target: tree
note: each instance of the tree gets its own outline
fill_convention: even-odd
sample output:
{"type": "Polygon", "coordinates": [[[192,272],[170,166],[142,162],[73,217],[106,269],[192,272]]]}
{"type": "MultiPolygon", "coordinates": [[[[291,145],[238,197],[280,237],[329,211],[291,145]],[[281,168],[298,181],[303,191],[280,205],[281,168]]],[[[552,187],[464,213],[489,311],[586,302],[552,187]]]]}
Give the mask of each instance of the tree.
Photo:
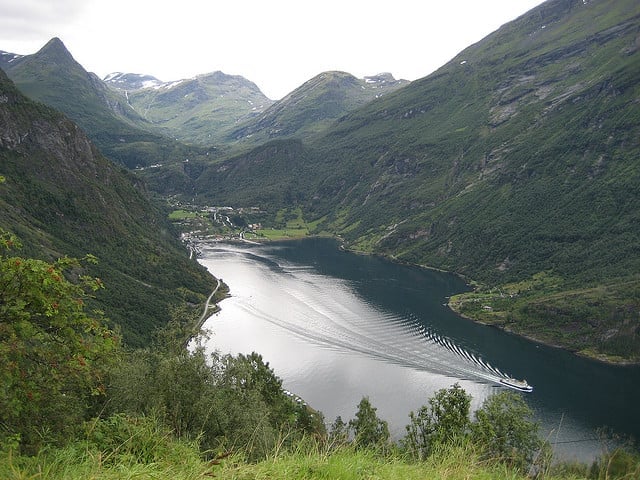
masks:
{"type": "Polygon", "coordinates": [[[283,395],[282,380],[276,376],[268,362],[265,363],[261,355],[253,351],[250,355],[239,354],[236,358],[230,355],[222,357],[224,374],[224,381],[226,385],[230,386],[243,391],[256,391],[260,393],[263,399],[267,404],[272,405],[279,403],[286,397],[283,395]]]}
{"type": "Polygon", "coordinates": [[[282,382],[259,354],[231,356],[214,354],[209,357],[201,347],[190,351],[174,352],[175,348],[159,350],[157,345],[151,349],[134,351],[126,355],[126,361],[120,363],[113,371],[109,391],[109,401],[105,414],[124,413],[131,416],[156,416],[179,437],[198,441],[203,450],[213,452],[222,450],[242,448],[250,460],[263,459],[284,434],[292,443],[306,433],[324,433],[323,417],[310,409],[301,399],[288,396],[282,388],[282,382]]]}
{"type": "Polygon", "coordinates": [[[347,444],[349,439],[349,425],[343,421],[342,416],[337,416],[334,422],[331,424],[328,436],[328,442],[330,448],[335,449],[347,444]]]}
{"type": "Polygon", "coordinates": [[[349,425],[353,431],[355,436],[355,444],[357,448],[385,448],[388,443],[390,435],[387,422],[378,418],[376,413],[377,409],[371,405],[368,397],[363,397],[358,406],[355,419],[350,420],[349,425]]]}
{"type": "Polygon", "coordinates": [[[466,435],[469,430],[470,421],[469,417],[471,398],[456,382],[451,389],[441,389],[428,401],[428,405],[422,406],[416,413],[410,412],[411,423],[406,426],[407,434],[404,440],[405,446],[414,457],[420,460],[424,459],[432,453],[435,446],[441,444],[449,444],[466,435]]]}
{"type": "Polygon", "coordinates": [[[269,422],[275,428],[280,428],[286,425],[302,432],[313,434],[318,433],[324,433],[325,428],[323,418],[320,412],[313,412],[301,398],[287,395],[282,386],[282,381],[260,354],[253,352],[248,355],[239,354],[236,358],[230,355],[222,357],[222,384],[233,389],[240,394],[247,393],[258,394],[260,399],[270,409],[269,422]]]}
{"type": "Polygon", "coordinates": [[[514,392],[504,391],[487,398],[480,409],[475,412],[475,421],[472,426],[472,436],[474,443],[481,448],[485,457],[503,462],[513,467],[523,470],[529,467],[537,454],[545,444],[538,436],[538,424],[531,420],[533,413],[524,401],[521,396],[514,392]]]}
{"type": "MultiPolygon", "coordinates": [[[[99,279],[78,275],[82,264],[79,260],[64,257],[52,263],[39,260],[6,255],[13,249],[21,247],[13,235],[0,230],[0,440],[7,441],[12,440],[26,450],[37,449],[44,440],[63,440],[87,413],[92,397],[104,393],[105,367],[115,351],[119,342],[115,334],[104,326],[104,320],[98,311],[89,316],[83,307],[90,293],[103,287],[99,279]]],[[[86,262],[94,262],[95,258],[87,255],[86,262]]]]}

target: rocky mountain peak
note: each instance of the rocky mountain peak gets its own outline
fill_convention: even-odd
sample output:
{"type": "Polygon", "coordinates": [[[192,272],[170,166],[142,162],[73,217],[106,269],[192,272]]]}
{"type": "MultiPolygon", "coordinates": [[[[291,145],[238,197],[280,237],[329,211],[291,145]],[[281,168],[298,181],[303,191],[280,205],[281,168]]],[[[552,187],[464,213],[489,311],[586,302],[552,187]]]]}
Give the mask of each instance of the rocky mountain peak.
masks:
{"type": "Polygon", "coordinates": [[[388,72],[383,72],[375,75],[369,76],[365,76],[364,79],[366,83],[390,84],[403,83],[401,82],[409,83],[406,81],[400,80],[396,80],[392,74],[388,72]]]}
{"type": "Polygon", "coordinates": [[[45,44],[34,56],[39,57],[45,57],[60,64],[71,62],[76,63],[74,58],[64,44],[58,37],[54,37],[45,44]]]}

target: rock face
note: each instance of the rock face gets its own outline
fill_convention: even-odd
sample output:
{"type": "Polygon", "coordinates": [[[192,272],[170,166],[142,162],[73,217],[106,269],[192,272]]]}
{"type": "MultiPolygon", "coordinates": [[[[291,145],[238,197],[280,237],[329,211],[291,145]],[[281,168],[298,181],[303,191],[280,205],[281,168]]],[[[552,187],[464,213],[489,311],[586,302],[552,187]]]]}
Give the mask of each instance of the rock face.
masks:
{"type": "MultiPolygon", "coordinates": [[[[66,185],[81,186],[86,180],[99,178],[107,185],[121,181],[122,173],[118,167],[104,158],[82,130],[68,118],[46,107],[31,103],[16,89],[3,72],[0,81],[0,146],[10,152],[14,158],[19,158],[23,166],[29,168],[31,176],[61,188],[66,185]]],[[[109,206],[102,204],[101,209],[109,206]]]]}
{"type": "Polygon", "coordinates": [[[106,290],[97,294],[95,307],[104,310],[113,323],[120,325],[126,342],[136,346],[148,342],[152,331],[168,321],[169,305],[179,303],[184,296],[177,289],[184,286],[194,302],[203,297],[212,280],[204,270],[189,259],[178,241],[169,233],[171,228],[165,219],[148,200],[140,181],[104,157],[76,124],[61,114],[41,104],[33,103],[21,94],[4,73],[0,70],[0,174],[7,179],[0,187],[0,227],[19,235],[26,255],[49,260],[62,256],[82,257],[88,253],[96,255],[100,264],[91,267],[90,274],[102,278],[107,286],[106,290]]]}
{"type": "MultiPolygon", "coordinates": [[[[69,172],[77,172],[86,175],[96,173],[98,152],[78,126],[61,115],[35,116],[29,122],[27,117],[19,115],[25,105],[30,105],[19,92],[13,88],[9,79],[3,71],[0,75],[0,85],[2,93],[0,97],[0,146],[24,157],[25,163],[31,159],[30,154],[34,150],[46,151],[51,160],[61,165],[69,172]],[[90,161],[78,161],[79,158],[92,160],[90,161]]],[[[53,172],[41,171],[34,171],[35,174],[45,175],[53,172]]],[[[39,109],[34,105],[34,112],[45,113],[45,109],[39,109]]]]}

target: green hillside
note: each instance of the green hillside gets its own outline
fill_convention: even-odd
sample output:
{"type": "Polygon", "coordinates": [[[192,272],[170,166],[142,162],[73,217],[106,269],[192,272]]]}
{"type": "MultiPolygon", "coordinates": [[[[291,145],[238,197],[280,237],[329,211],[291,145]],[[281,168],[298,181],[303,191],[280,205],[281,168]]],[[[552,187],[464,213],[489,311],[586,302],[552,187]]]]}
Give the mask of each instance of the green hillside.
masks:
{"type": "Polygon", "coordinates": [[[189,147],[131,127],[139,124],[154,132],[163,121],[172,132],[189,132],[199,142],[216,113],[211,111],[216,85],[230,79],[204,76],[160,93],[145,92],[140,104],[156,105],[154,124],[109,98],[117,93],[103,85],[87,87],[97,80],[76,64],[59,40],[53,40],[38,54],[13,59],[9,73],[36,98],[55,105],[77,120],[109,157],[139,171],[153,192],[216,205],[255,206],[272,213],[299,208],[316,231],[338,234],[350,248],[387,255],[398,260],[456,272],[477,283],[477,292],[452,299],[451,306],[464,315],[592,356],[617,361],[640,360],[640,299],[639,158],[640,121],[639,42],[640,7],[632,0],[550,0],[466,49],[433,74],[400,88],[394,83],[381,95],[347,73],[329,72],[319,75],[244,124],[233,125],[239,118],[231,107],[238,99],[229,93],[229,103],[220,103],[221,117],[231,115],[217,132],[229,142],[215,147],[189,147]],[[51,64],[68,62],[64,73],[51,64]]]}
{"type": "Polygon", "coordinates": [[[405,80],[395,80],[389,73],[358,79],[346,72],[324,72],[306,82],[282,99],[275,102],[265,97],[255,84],[239,76],[227,75],[219,71],[187,79],[165,83],[151,77],[131,74],[113,74],[105,79],[106,84],[125,94],[127,103],[142,117],[151,124],[148,128],[189,144],[200,145],[225,144],[235,144],[255,146],[270,140],[293,137],[300,138],[323,131],[328,125],[348,112],[407,84],[405,80]],[[140,80],[147,77],[147,83],[140,80]]]}
{"type": "MultiPolygon", "coordinates": [[[[522,395],[509,391],[492,392],[479,406],[458,384],[442,389],[409,415],[403,438],[391,440],[388,425],[365,396],[351,419],[332,421],[287,389],[259,353],[234,356],[187,348],[203,302],[217,282],[182,247],[164,209],[149,199],[150,195],[176,196],[200,211],[199,204],[253,207],[230,215],[235,226],[245,223],[244,215],[302,232],[336,235],[352,250],[385,255],[398,261],[451,271],[465,276],[476,289],[450,298],[449,306],[464,316],[605,361],[640,363],[640,7],[637,0],[549,0],[464,51],[432,75],[378,96],[349,74],[326,72],[238,128],[235,100],[221,103],[220,117],[211,111],[217,79],[205,76],[168,94],[152,122],[142,117],[114,90],[79,66],[57,38],[36,54],[22,57],[0,54],[0,106],[0,445],[0,478],[80,479],[151,478],[414,479],[639,478],[640,462],[636,444],[619,442],[602,430],[603,453],[591,466],[552,457],[553,430],[544,440],[522,395]],[[209,122],[217,122],[225,145],[189,147],[157,132],[183,133],[185,140],[207,144],[209,122]]],[[[186,210],[174,212],[174,217],[192,217],[186,210]]]]}
{"type": "Polygon", "coordinates": [[[154,129],[188,144],[203,145],[211,145],[219,143],[225,138],[226,134],[240,123],[258,115],[273,102],[264,95],[255,84],[239,76],[226,75],[220,71],[162,85],[153,88],[142,88],[130,90],[113,82],[107,82],[125,93],[128,103],[139,115],[152,124],[154,129]]]}
{"type": "Polygon", "coordinates": [[[281,207],[302,206],[308,220],[323,219],[317,228],[337,232],[351,248],[385,254],[396,259],[458,272],[488,288],[518,284],[510,298],[488,295],[457,300],[458,307],[466,303],[464,314],[588,354],[640,360],[640,283],[640,199],[636,190],[640,182],[640,58],[638,38],[640,7],[632,0],[613,0],[593,2],[550,0],[470,47],[436,72],[340,118],[325,135],[303,143],[270,144],[204,171],[197,181],[199,194],[246,206],[268,202],[281,207]],[[537,281],[542,274],[553,281],[537,281]]]}
{"type": "Polygon", "coordinates": [[[405,80],[395,80],[391,74],[383,74],[359,79],[345,72],[324,72],[309,80],[289,94],[269,107],[264,113],[242,123],[229,132],[227,136],[227,141],[239,141],[256,145],[270,140],[294,137],[305,138],[323,131],[336,120],[351,111],[385,95],[407,84],[405,80]]]}
{"type": "Polygon", "coordinates": [[[179,162],[204,152],[183,145],[153,132],[152,125],[135,112],[122,96],[106,86],[104,82],[95,75],[86,71],[70,54],[60,39],[54,38],[35,54],[23,56],[7,65],[6,73],[23,93],[28,97],[46,104],[64,113],[81,127],[107,157],[131,168],[179,162]]]}
{"type": "Polygon", "coordinates": [[[107,311],[111,322],[121,327],[126,342],[132,345],[146,344],[155,329],[165,324],[170,318],[169,307],[187,302],[201,303],[213,287],[213,280],[205,270],[189,258],[173,232],[165,214],[150,203],[142,183],[130,173],[104,158],[75,124],[54,110],[26,99],[0,70],[0,156],[0,173],[6,180],[0,187],[0,227],[17,235],[23,244],[26,255],[49,260],[65,255],[80,258],[87,254],[94,254],[100,261],[89,273],[101,278],[108,288],[98,293],[95,306],[107,311]]]}

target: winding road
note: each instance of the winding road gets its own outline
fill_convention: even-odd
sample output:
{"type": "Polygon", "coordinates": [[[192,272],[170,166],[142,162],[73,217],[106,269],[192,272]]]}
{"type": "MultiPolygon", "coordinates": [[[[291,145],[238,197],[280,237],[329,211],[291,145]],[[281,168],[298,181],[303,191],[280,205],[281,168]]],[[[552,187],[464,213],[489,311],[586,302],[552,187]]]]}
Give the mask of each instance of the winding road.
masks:
{"type": "Polygon", "coordinates": [[[210,303],[215,294],[216,294],[222,283],[221,283],[220,279],[216,279],[217,281],[217,285],[207,299],[204,306],[203,312],[201,316],[198,321],[198,325],[201,327],[203,323],[207,316],[210,307],[210,303]]]}

